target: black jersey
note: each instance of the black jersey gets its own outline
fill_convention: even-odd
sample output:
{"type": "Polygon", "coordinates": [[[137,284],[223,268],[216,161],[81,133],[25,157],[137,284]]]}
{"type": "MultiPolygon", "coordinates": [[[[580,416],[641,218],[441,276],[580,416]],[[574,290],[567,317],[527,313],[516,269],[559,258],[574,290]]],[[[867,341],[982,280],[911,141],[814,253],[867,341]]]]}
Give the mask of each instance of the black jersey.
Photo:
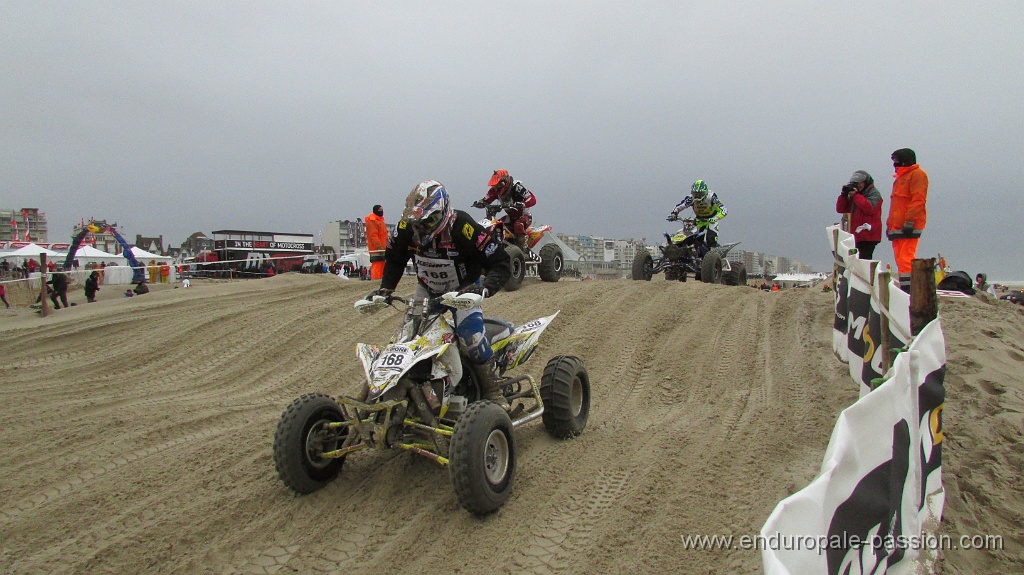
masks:
{"type": "Polygon", "coordinates": [[[416,247],[412,243],[412,233],[404,220],[399,222],[388,239],[385,255],[385,266],[381,287],[394,290],[403,275],[407,263],[412,257],[418,280],[433,294],[438,295],[475,283],[485,271],[484,283],[489,295],[496,294],[511,276],[510,260],[499,238],[495,238],[488,229],[472,219],[470,215],[460,210],[455,210],[455,220],[451,227],[438,233],[429,245],[416,247]]]}

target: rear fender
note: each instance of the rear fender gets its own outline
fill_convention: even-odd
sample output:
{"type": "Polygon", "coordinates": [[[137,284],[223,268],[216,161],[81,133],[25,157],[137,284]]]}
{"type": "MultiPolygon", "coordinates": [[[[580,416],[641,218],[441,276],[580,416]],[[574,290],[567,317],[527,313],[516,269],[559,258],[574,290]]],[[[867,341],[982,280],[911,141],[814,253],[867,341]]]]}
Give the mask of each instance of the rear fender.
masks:
{"type": "Polygon", "coordinates": [[[511,369],[525,362],[536,348],[541,334],[560,312],[531,321],[515,328],[510,336],[491,345],[495,355],[495,363],[502,368],[503,372],[511,369]]]}
{"type": "Polygon", "coordinates": [[[553,227],[549,225],[543,225],[545,226],[531,227],[527,229],[528,245],[531,249],[539,242],[544,233],[549,232],[553,227]]]}

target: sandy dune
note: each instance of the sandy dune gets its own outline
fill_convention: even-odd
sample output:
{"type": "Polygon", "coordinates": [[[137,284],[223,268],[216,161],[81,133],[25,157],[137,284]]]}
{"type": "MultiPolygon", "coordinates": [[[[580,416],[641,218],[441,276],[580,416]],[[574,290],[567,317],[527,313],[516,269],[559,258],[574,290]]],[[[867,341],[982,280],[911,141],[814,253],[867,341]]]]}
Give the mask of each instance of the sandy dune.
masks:
{"type": "MultiPolygon", "coordinates": [[[[0,570],[4,573],[539,573],[761,573],[760,553],[747,550],[687,551],[679,538],[688,535],[755,535],[777,502],[815,477],[838,411],[857,399],[857,389],[831,351],[831,297],[815,290],[768,292],[687,282],[528,282],[522,290],[488,299],[487,312],[519,323],[562,310],[526,371],[538,378],[548,357],[566,352],[585,359],[594,386],[591,419],[583,436],[566,442],[550,439],[539,422],[518,430],[520,456],[514,494],[501,511],[480,520],[458,506],[445,469],[409,453],[369,453],[350,457],[339,480],[315,494],[297,498],[275,475],[271,454],[273,432],[284,406],[301,393],[356,394],[361,377],[354,344],[386,341],[398,326],[398,314],[359,317],[350,304],[373,288],[370,283],[291,274],[265,280],[203,284],[75,307],[42,319],[25,309],[0,314],[0,570]]],[[[943,573],[1007,573],[1024,571],[1024,506],[1022,420],[1024,409],[1024,310],[1006,303],[942,300],[949,364],[946,428],[946,533],[1003,535],[1004,550],[944,552],[943,573]]]]}

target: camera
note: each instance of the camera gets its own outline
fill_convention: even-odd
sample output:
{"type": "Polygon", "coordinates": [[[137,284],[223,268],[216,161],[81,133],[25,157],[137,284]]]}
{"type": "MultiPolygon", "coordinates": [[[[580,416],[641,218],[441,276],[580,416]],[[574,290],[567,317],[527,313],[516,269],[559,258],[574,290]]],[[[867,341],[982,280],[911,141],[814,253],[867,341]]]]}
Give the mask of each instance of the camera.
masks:
{"type": "Polygon", "coordinates": [[[857,188],[856,184],[850,183],[848,183],[841,188],[843,192],[848,194],[852,192],[856,192],[857,188]]]}

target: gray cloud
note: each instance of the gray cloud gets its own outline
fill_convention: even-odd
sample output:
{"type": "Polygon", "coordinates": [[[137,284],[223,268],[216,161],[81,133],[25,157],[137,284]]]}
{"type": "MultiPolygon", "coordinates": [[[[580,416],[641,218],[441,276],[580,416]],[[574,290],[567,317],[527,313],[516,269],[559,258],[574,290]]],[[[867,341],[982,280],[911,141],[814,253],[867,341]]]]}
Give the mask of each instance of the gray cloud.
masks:
{"type": "MultiPolygon", "coordinates": [[[[950,2],[871,3],[846,7],[807,0],[770,3],[586,2],[312,3],[5,2],[0,9],[0,110],[4,207],[39,207],[49,215],[53,237],[90,215],[118,222],[128,234],[162,235],[177,244],[193,231],[238,228],[317,232],[329,220],[362,217],[378,202],[392,221],[406,193],[420,179],[440,179],[463,209],[483,193],[490,171],[504,166],[539,195],[535,218],[564,232],[654,239],[671,228],[663,218],[698,177],[707,180],[730,208],[721,235],[745,248],[793,257],[828,269],[824,227],[839,218],[832,210],[839,187],[856,168],[873,173],[888,204],[891,150],[911,146],[930,177],[929,224],[918,254],[944,253],[954,267],[1003,279],[1024,279],[1024,260],[999,231],[1015,229],[1022,208],[1021,121],[1024,86],[1015,76],[1024,42],[1015,28],[1024,15],[1020,2],[994,2],[980,10],[950,2]]],[[[885,244],[875,253],[892,261],[885,244]]]]}

